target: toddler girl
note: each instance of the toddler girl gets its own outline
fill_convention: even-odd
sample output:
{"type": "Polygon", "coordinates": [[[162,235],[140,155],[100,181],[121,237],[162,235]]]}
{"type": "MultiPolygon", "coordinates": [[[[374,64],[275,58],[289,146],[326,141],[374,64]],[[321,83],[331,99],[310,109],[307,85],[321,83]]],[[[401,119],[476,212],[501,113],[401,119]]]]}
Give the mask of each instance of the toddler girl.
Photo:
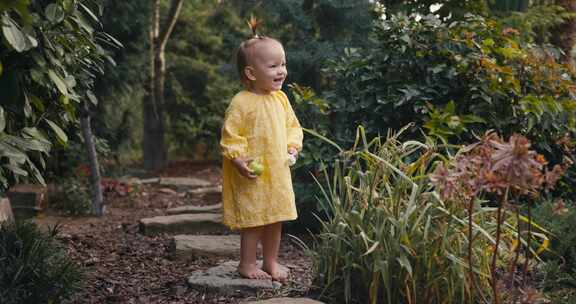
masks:
{"type": "Polygon", "coordinates": [[[238,270],[243,277],[254,279],[271,279],[279,281],[286,281],[288,274],[287,268],[278,264],[277,260],[281,236],[282,222],[296,219],[297,215],[289,165],[296,157],[302,146],[303,132],[286,95],[280,90],[287,75],[285,54],[282,44],[273,38],[255,35],[256,26],[253,22],[252,27],[254,37],[242,42],[237,52],[237,65],[241,80],[246,89],[233,96],[225,115],[220,145],[223,155],[223,223],[233,229],[239,229],[241,234],[241,255],[238,270]],[[257,244],[262,243],[263,257],[262,269],[256,266],[256,258],[257,244]],[[264,170],[260,173],[250,169],[250,163],[256,160],[263,165],[264,170]]]}

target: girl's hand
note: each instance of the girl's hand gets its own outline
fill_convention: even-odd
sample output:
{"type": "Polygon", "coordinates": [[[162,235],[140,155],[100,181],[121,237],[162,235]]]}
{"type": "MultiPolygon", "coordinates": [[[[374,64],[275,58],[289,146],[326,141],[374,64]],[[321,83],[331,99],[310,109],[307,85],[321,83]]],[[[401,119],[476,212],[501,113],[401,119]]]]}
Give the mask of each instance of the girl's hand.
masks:
{"type": "Polygon", "coordinates": [[[288,149],[288,153],[292,155],[296,158],[298,157],[298,150],[294,148],[292,148],[292,147],[288,149]]]}
{"type": "Polygon", "coordinates": [[[241,175],[245,177],[250,179],[254,179],[258,177],[248,168],[248,164],[254,159],[248,158],[239,157],[234,159],[233,158],[232,162],[241,175]]]}

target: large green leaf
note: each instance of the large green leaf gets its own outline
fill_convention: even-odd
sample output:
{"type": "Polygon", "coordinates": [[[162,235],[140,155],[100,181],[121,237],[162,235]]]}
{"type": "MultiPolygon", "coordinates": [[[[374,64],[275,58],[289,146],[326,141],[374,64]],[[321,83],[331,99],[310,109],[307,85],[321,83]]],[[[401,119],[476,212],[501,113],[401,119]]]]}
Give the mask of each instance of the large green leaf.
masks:
{"type": "Polygon", "coordinates": [[[58,23],[64,20],[65,14],[65,13],[61,6],[55,3],[54,3],[47,5],[45,12],[47,19],[53,23],[58,23]]]}
{"type": "Polygon", "coordinates": [[[8,42],[12,48],[18,52],[22,52],[27,51],[37,46],[38,44],[37,40],[33,37],[23,32],[14,20],[5,12],[2,16],[2,31],[5,38],[8,42]]]}
{"type": "Polygon", "coordinates": [[[66,134],[57,124],[50,120],[46,119],[45,119],[55,133],[60,144],[65,145],[67,144],[68,140],[68,138],[66,134]]]}
{"type": "Polygon", "coordinates": [[[68,90],[65,82],[64,81],[57,73],[50,69],[49,71],[48,69],[48,75],[49,77],[63,95],[67,95],[68,94],[68,90]]]}
{"type": "Polygon", "coordinates": [[[6,123],[5,114],[3,109],[0,105],[0,132],[3,132],[6,126],[6,123]]]}
{"type": "Polygon", "coordinates": [[[12,48],[18,52],[22,52],[25,51],[28,44],[26,42],[26,38],[24,34],[8,14],[4,13],[2,17],[2,31],[5,38],[12,48]]]}

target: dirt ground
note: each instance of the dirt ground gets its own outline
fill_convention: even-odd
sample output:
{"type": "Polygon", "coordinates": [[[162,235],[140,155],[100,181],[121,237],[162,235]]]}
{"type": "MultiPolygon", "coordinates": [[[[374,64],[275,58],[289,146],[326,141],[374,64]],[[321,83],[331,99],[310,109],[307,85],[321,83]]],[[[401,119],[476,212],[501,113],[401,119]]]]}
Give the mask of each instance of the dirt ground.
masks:
{"type": "MultiPolygon", "coordinates": [[[[186,282],[188,277],[193,271],[207,269],[224,261],[217,258],[193,258],[187,261],[175,261],[170,258],[169,250],[171,235],[163,235],[152,237],[145,236],[139,233],[138,221],[142,218],[165,214],[165,209],[186,205],[205,205],[219,203],[215,201],[207,201],[154,184],[148,185],[132,186],[128,195],[110,190],[106,195],[106,214],[103,218],[87,217],[64,217],[53,214],[49,210],[36,221],[45,226],[60,224],[60,238],[67,247],[69,254],[86,271],[85,288],[70,303],[239,303],[252,299],[285,296],[301,297],[309,293],[311,281],[311,261],[302,249],[288,236],[284,237],[280,255],[281,262],[292,268],[291,281],[273,294],[262,294],[248,298],[238,298],[206,293],[188,288],[186,282]]],[[[172,164],[165,170],[155,176],[183,176],[203,178],[219,185],[221,179],[219,167],[215,164],[206,164],[180,162],[172,164]]]]}

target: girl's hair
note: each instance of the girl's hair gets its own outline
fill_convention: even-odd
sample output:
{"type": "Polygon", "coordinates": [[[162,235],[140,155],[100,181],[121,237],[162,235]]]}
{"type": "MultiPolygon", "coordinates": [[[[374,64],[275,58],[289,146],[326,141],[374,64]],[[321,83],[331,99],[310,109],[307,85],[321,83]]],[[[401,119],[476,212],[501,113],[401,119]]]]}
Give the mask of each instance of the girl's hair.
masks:
{"type": "Polygon", "coordinates": [[[260,24],[262,22],[253,16],[251,16],[250,20],[247,21],[252,33],[252,37],[242,42],[238,48],[236,52],[236,64],[238,73],[243,84],[248,85],[249,81],[246,77],[244,71],[248,64],[250,49],[260,42],[269,41],[275,41],[281,43],[277,40],[266,36],[260,35],[257,32],[258,27],[260,24]]]}

